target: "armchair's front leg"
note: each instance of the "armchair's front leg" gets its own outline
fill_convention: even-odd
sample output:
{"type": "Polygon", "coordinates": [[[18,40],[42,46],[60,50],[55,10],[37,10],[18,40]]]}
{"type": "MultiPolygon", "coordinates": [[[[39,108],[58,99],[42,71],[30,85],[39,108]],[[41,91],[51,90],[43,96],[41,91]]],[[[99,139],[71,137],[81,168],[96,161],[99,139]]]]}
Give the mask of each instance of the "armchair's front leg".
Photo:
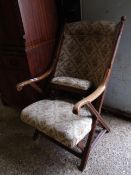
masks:
{"type": "Polygon", "coordinates": [[[82,154],[82,158],[81,163],[79,169],[81,171],[83,171],[87,163],[88,158],[91,150],[92,142],[96,128],[97,122],[99,122],[102,126],[102,127],[106,129],[108,133],[110,130],[110,129],[103,119],[99,113],[89,101],[87,104],[87,106],[89,110],[92,114],[93,120],[92,124],[92,128],[89,134],[87,142],[82,154]]]}
{"type": "Polygon", "coordinates": [[[88,138],[88,142],[87,140],[86,145],[82,154],[82,158],[81,163],[79,167],[79,170],[82,171],[84,170],[87,163],[91,148],[92,142],[94,135],[96,127],[97,121],[97,120],[98,119],[94,118],[93,117],[92,128],[90,132],[88,138]]]}

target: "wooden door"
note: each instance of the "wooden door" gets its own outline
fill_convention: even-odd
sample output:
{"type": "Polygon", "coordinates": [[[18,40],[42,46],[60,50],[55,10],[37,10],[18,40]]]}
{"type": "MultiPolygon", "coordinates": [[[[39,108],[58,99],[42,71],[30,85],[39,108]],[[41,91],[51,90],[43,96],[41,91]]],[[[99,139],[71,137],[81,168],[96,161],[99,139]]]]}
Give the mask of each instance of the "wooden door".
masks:
{"type": "Polygon", "coordinates": [[[33,77],[40,75],[46,71],[49,66],[50,63],[53,58],[54,47],[55,47],[58,29],[59,25],[58,24],[58,14],[56,4],[56,0],[18,0],[19,5],[22,19],[25,33],[24,39],[25,37],[25,42],[27,54],[28,61],[31,75],[33,77]]]}
{"type": "MultiPolygon", "coordinates": [[[[23,81],[41,74],[47,69],[53,57],[54,48],[58,30],[58,20],[57,9],[56,5],[55,0],[0,0],[0,62],[0,93],[3,102],[11,106],[22,107],[30,104],[40,99],[41,97],[33,88],[29,86],[24,88],[22,92],[17,92],[16,88],[16,84],[23,81]]],[[[45,83],[41,82],[41,87],[43,87],[45,83]]]]}

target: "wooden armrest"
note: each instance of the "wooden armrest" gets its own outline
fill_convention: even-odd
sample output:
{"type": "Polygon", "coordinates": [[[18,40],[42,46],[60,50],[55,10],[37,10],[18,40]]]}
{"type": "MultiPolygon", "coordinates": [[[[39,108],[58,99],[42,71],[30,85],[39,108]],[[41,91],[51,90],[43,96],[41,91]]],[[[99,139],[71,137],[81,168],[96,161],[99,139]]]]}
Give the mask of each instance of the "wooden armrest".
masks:
{"type": "Polygon", "coordinates": [[[109,68],[108,68],[105,74],[104,78],[102,82],[95,91],[88,96],[84,98],[75,104],[73,109],[73,113],[78,114],[79,114],[80,108],[85,105],[92,102],[96,99],[105,91],[107,83],[108,83],[109,77],[111,73],[111,69],[109,68]]]}
{"type": "Polygon", "coordinates": [[[90,103],[94,101],[96,99],[105,91],[106,85],[105,83],[102,83],[95,91],[88,96],[81,100],[75,104],[73,109],[73,113],[78,114],[79,114],[80,108],[86,104],[90,103]]]}
{"type": "Polygon", "coordinates": [[[16,89],[17,87],[17,91],[21,91],[22,90],[24,86],[29,85],[34,86],[39,90],[37,91],[42,91],[37,87],[36,86],[34,83],[38,82],[45,79],[46,78],[52,73],[57,63],[57,59],[59,58],[60,52],[61,47],[63,42],[63,38],[64,30],[63,31],[64,26],[62,26],[61,29],[62,32],[59,33],[61,33],[59,42],[58,47],[56,54],[56,58],[55,56],[54,61],[50,69],[46,72],[40,76],[26,81],[20,82],[22,83],[17,84],[16,89]]]}
{"type": "Polygon", "coordinates": [[[50,69],[40,76],[35,78],[30,79],[22,82],[18,84],[17,83],[16,89],[17,87],[17,91],[21,91],[22,90],[24,86],[33,84],[34,83],[38,82],[45,79],[46,78],[51,74],[53,70],[53,65],[50,69]]]}

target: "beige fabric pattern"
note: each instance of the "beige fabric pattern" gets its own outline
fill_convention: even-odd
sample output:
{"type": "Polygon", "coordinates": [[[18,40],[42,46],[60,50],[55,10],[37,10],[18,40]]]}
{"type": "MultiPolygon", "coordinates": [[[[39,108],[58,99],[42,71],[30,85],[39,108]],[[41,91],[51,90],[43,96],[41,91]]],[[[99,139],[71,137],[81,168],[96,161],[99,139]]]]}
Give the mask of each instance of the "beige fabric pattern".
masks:
{"type": "Polygon", "coordinates": [[[64,38],[64,39],[59,59],[56,69],[55,76],[56,77],[64,76],[71,77],[88,80],[92,82],[93,82],[96,87],[99,85],[102,80],[104,76],[104,74],[111,59],[114,42],[116,36],[117,30],[117,24],[110,22],[103,21],[95,22],[79,21],[81,22],[76,22],[67,24],[65,25],[64,38]]]}
{"type": "Polygon", "coordinates": [[[69,87],[71,87],[81,90],[87,91],[92,85],[93,84],[89,81],[87,80],[77,79],[79,78],[66,77],[60,76],[62,77],[54,77],[51,82],[53,84],[61,85],[69,87]]]}
{"type": "Polygon", "coordinates": [[[67,146],[72,147],[76,146],[78,142],[82,139],[90,132],[92,123],[92,120],[90,112],[86,109],[82,109],[80,113],[80,117],[72,113],[73,105],[73,104],[74,103],[61,100],[43,100],[35,103],[29,106],[24,109],[23,110],[21,114],[21,119],[26,123],[36,128],[40,131],[53,138],[63,144],[67,146]]]}

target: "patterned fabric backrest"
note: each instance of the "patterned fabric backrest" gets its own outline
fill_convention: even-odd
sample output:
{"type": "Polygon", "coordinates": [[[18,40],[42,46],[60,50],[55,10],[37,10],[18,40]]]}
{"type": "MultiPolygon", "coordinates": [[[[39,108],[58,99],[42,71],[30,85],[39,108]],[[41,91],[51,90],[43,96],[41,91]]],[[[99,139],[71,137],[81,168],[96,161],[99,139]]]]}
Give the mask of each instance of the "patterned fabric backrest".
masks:
{"type": "Polygon", "coordinates": [[[64,39],[56,69],[55,76],[65,76],[72,77],[89,80],[93,82],[95,86],[98,86],[101,81],[102,81],[104,74],[111,59],[113,47],[116,36],[118,24],[116,24],[112,22],[102,21],[95,22],[79,21],[81,22],[77,22],[66,24],[64,30],[64,39]]]}

